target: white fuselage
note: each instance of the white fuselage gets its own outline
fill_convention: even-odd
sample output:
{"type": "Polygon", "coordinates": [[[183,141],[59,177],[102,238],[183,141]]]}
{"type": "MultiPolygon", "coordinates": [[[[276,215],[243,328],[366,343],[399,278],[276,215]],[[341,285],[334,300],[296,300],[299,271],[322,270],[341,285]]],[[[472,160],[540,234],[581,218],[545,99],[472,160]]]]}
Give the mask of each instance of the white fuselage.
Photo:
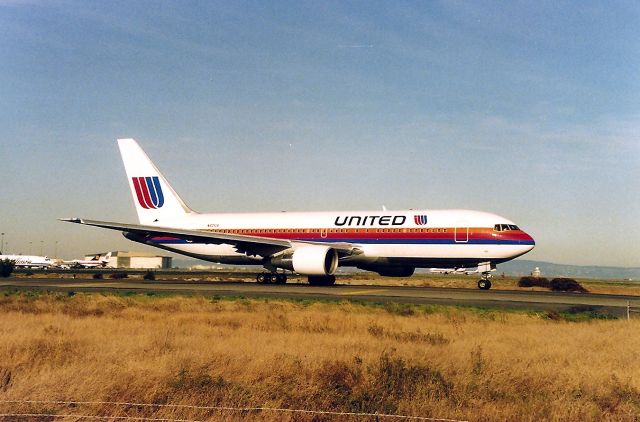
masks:
{"type": "Polygon", "coordinates": [[[98,260],[100,261],[92,260],[74,260],[72,261],[65,261],[64,264],[67,265],[78,268],[89,268],[102,267],[106,266],[107,262],[106,261],[98,260]]]}
{"type": "MultiPolygon", "coordinates": [[[[166,220],[157,222],[160,226],[202,231],[246,235],[290,240],[294,242],[344,242],[356,246],[362,253],[339,260],[341,266],[409,265],[415,267],[427,267],[443,265],[447,267],[473,266],[486,261],[499,263],[521,255],[531,250],[536,245],[530,236],[517,228],[513,222],[497,215],[483,212],[462,210],[409,210],[409,211],[313,212],[250,213],[240,214],[190,214],[174,221],[166,220]],[[495,230],[503,226],[516,228],[516,230],[495,230]]],[[[171,237],[155,237],[145,242],[151,245],[212,261],[224,263],[260,263],[260,258],[240,253],[232,245],[220,244],[195,243],[171,237]]]]}
{"type": "Polygon", "coordinates": [[[0,255],[0,260],[9,260],[14,261],[16,267],[31,268],[49,268],[52,264],[51,260],[48,257],[44,256],[18,255],[0,255]]]}

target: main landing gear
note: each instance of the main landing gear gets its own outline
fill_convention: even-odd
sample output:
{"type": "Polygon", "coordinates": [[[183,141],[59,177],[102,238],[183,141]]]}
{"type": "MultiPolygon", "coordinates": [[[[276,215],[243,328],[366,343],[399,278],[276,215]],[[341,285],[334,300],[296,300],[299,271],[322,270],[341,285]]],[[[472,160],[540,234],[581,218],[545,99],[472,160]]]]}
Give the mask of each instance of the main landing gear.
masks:
{"type": "Polygon", "coordinates": [[[310,285],[317,286],[330,286],[335,284],[335,280],[336,280],[335,276],[331,275],[323,276],[310,276],[312,275],[308,276],[308,281],[310,285]]]}
{"type": "Polygon", "coordinates": [[[285,284],[287,281],[287,277],[285,273],[280,273],[274,272],[272,273],[261,273],[257,275],[256,279],[258,283],[263,284],[285,284]]]}
{"type": "MultiPolygon", "coordinates": [[[[256,281],[261,284],[285,284],[287,281],[287,276],[285,273],[271,272],[265,272],[257,275],[256,277],[256,281]]],[[[329,286],[334,285],[336,280],[335,276],[331,275],[329,276],[308,276],[308,281],[310,285],[319,286],[329,286]]]]}

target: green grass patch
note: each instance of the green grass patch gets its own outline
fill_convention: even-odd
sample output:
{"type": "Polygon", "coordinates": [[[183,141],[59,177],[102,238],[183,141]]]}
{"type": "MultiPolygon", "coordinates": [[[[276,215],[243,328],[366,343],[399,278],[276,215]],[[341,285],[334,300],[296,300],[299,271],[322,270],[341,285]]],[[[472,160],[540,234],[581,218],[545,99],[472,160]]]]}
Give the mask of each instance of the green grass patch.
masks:
{"type": "Polygon", "coordinates": [[[461,305],[418,304],[391,302],[371,302],[359,300],[338,299],[254,298],[248,298],[244,296],[228,296],[196,294],[190,295],[182,293],[146,291],[80,292],[76,290],[60,290],[5,288],[0,290],[0,294],[7,298],[13,296],[32,301],[42,298],[51,297],[58,301],[72,300],[79,296],[102,295],[132,299],[138,302],[150,302],[171,297],[204,298],[212,302],[228,302],[237,303],[250,309],[254,303],[274,304],[279,303],[292,303],[304,308],[317,304],[335,306],[337,310],[346,306],[359,308],[363,311],[370,310],[381,310],[387,313],[401,317],[425,316],[435,314],[441,314],[452,317],[462,314],[473,316],[491,321],[499,320],[504,314],[516,314],[527,315],[554,321],[583,322],[595,320],[614,320],[621,317],[612,314],[609,310],[597,307],[583,306],[577,306],[561,311],[552,310],[544,311],[539,311],[523,308],[504,308],[461,305]]]}

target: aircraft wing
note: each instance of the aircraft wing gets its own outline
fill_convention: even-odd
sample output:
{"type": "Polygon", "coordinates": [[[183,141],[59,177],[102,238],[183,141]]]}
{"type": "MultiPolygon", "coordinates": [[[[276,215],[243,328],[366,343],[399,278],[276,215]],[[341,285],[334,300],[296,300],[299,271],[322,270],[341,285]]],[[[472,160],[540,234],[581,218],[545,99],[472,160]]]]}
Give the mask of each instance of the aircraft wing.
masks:
{"type": "Polygon", "coordinates": [[[78,218],[62,218],[61,221],[87,225],[131,233],[143,239],[158,236],[167,236],[182,239],[193,242],[217,244],[232,244],[238,252],[253,255],[268,257],[282,251],[304,245],[320,245],[333,247],[342,256],[346,256],[359,254],[360,250],[352,244],[343,242],[319,242],[270,238],[266,237],[213,232],[165,227],[90,220],[78,218]]]}

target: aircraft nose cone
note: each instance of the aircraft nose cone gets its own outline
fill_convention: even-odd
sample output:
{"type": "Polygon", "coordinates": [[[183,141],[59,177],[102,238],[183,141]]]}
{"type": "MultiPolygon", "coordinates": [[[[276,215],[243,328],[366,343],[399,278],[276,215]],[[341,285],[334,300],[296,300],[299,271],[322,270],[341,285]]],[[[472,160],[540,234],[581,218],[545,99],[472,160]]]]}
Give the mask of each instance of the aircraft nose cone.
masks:
{"type": "Polygon", "coordinates": [[[530,246],[529,250],[532,250],[535,246],[536,245],[535,241],[532,236],[525,232],[523,232],[524,236],[523,237],[523,241],[530,246]]]}

